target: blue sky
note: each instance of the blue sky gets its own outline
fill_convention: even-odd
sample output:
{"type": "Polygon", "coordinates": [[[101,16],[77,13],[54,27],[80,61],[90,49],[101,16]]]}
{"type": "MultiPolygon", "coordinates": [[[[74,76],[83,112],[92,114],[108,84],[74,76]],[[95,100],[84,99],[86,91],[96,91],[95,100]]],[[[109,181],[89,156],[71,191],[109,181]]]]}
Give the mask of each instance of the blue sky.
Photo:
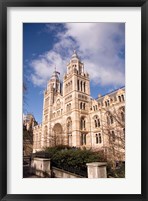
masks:
{"type": "Polygon", "coordinates": [[[69,61],[75,48],[84,65],[85,70],[90,74],[90,82],[91,96],[96,99],[99,93],[103,95],[112,91],[125,85],[125,23],[23,23],[23,78],[28,90],[25,95],[24,113],[32,113],[40,124],[42,121],[43,93],[55,67],[60,73],[60,77],[61,81],[66,70],[66,65],[69,61]]]}

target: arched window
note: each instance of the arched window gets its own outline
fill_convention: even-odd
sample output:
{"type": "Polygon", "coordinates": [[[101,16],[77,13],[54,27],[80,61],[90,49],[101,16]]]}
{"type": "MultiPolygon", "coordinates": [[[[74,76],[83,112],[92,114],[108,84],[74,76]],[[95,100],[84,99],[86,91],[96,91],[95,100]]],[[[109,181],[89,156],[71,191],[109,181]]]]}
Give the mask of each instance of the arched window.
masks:
{"type": "Polygon", "coordinates": [[[124,101],[124,95],[123,94],[121,95],[122,101],[124,101]]]}
{"type": "Polygon", "coordinates": [[[70,103],[68,104],[67,105],[67,112],[71,110],[71,103],[70,103]]]}
{"type": "Polygon", "coordinates": [[[84,93],[85,91],[85,81],[84,83],[84,93]]]}
{"type": "Polygon", "coordinates": [[[107,106],[111,105],[110,104],[109,100],[107,100],[107,106]]]}
{"type": "Polygon", "coordinates": [[[85,118],[83,117],[82,116],[80,123],[80,128],[81,130],[85,130],[86,124],[85,118]]]}
{"type": "Polygon", "coordinates": [[[100,120],[98,118],[98,127],[100,127],[100,120]]]}
{"type": "Polygon", "coordinates": [[[100,127],[100,120],[97,115],[94,117],[94,121],[95,127],[100,127]]]}
{"type": "Polygon", "coordinates": [[[119,102],[121,102],[121,98],[122,97],[118,96],[119,102]]]}
{"type": "Polygon", "coordinates": [[[81,84],[81,92],[82,90],[82,80],[80,84],[81,84]]]}
{"type": "Polygon", "coordinates": [[[97,120],[95,118],[95,127],[97,127],[97,120]]]}
{"type": "Polygon", "coordinates": [[[85,103],[83,103],[83,108],[85,111],[85,103]]]}
{"type": "Polygon", "coordinates": [[[96,144],[100,143],[99,142],[98,134],[96,134],[96,144]]]}
{"type": "Polygon", "coordinates": [[[80,104],[80,109],[82,109],[82,101],[80,104]]]}
{"type": "Polygon", "coordinates": [[[99,135],[99,143],[102,143],[102,140],[100,132],[99,135]]]}
{"type": "Polygon", "coordinates": [[[79,92],[79,80],[77,80],[77,88],[79,92]]]}

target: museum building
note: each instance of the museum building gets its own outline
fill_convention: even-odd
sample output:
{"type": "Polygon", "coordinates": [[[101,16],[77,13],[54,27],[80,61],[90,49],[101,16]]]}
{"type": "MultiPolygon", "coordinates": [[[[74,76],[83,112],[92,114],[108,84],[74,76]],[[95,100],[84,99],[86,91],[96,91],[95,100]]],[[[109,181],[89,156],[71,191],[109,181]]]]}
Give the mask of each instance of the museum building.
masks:
{"type": "Polygon", "coordinates": [[[93,99],[90,95],[90,81],[89,74],[85,72],[84,63],[82,63],[77,54],[75,50],[67,66],[67,71],[64,75],[62,83],[59,78],[59,73],[55,70],[47,84],[47,88],[44,92],[43,109],[43,115],[42,124],[36,125],[33,129],[33,152],[39,151],[46,147],[50,147],[58,145],[68,145],[72,147],[80,147],[91,148],[94,150],[103,150],[105,153],[114,152],[118,159],[120,154],[120,160],[124,160],[125,150],[125,87],[124,87],[102,96],[99,94],[97,99],[93,99]]]}

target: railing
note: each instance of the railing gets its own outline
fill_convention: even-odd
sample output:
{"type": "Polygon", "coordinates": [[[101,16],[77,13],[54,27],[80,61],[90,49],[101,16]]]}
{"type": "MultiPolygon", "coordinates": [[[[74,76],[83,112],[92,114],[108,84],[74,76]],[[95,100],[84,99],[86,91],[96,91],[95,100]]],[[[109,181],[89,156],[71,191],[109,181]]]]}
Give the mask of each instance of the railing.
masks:
{"type": "Polygon", "coordinates": [[[87,178],[87,167],[83,168],[77,167],[73,167],[67,166],[63,164],[62,166],[57,163],[52,161],[51,165],[52,167],[56,167],[60,169],[64,170],[68,172],[76,174],[81,176],[87,178]]]}

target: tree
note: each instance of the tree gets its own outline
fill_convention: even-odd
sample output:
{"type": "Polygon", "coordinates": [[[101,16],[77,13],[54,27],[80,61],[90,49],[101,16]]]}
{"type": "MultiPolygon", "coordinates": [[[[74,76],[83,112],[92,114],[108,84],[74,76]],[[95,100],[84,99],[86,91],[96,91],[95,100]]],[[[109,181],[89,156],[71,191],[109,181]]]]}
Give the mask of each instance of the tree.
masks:
{"type": "Polygon", "coordinates": [[[25,155],[30,155],[32,153],[33,147],[33,126],[36,125],[37,125],[37,123],[35,119],[32,114],[27,114],[26,117],[26,119],[24,119],[23,124],[23,150],[25,155]]]}
{"type": "Polygon", "coordinates": [[[101,124],[101,128],[102,132],[104,135],[105,140],[104,148],[107,159],[109,161],[115,166],[115,162],[118,161],[124,161],[125,159],[125,107],[123,106],[119,107],[112,105],[111,107],[107,107],[103,108],[100,109],[102,115],[101,124]]]}

